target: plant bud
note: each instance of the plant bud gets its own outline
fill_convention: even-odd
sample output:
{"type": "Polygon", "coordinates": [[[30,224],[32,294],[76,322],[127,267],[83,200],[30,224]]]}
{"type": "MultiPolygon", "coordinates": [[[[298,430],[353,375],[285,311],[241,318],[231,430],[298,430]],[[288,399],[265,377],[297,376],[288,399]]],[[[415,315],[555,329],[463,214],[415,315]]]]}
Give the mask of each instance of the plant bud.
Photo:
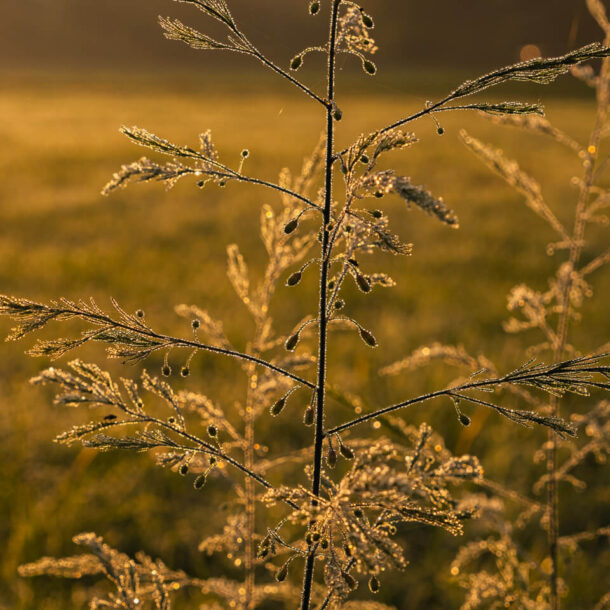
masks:
{"type": "Polygon", "coordinates": [[[249,151],[248,149],[244,149],[243,151],[242,149],[241,155],[244,159],[249,157],[249,151]]]}
{"type": "Polygon", "coordinates": [[[216,426],[212,424],[208,426],[208,430],[207,430],[210,437],[215,438],[216,438],[218,434],[218,430],[216,426]]]}
{"type": "Polygon", "coordinates": [[[342,444],[341,446],[340,444],[340,452],[343,457],[350,460],[354,458],[354,452],[348,447],[342,444]]]}
{"type": "Polygon", "coordinates": [[[279,582],[284,582],[287,576],[288,572],[288,563],[285,563],[278,571],[275,576],[276,580],[279,582]]]}
{"type": "Polygon", "coordinates": [[[349,588],[353,590],[357,588],[357,581],[347,572],[342,572],[342,576],[349,588]]]}
{"type": "Polygon", "coordinates": [[[375,594],[379,592],[380,588],[380,584],[379,581],[375,575],[372,575],[369,581],[369,588],[371,592],[375,594]]]}
{"type": "Polygon", "coordinates": [[[286,285],[290,287],[297,285],[301,280],[302,278],[302,271],[298,271],[289,276],[289,277],[286,282],[286,285]]]}
{"type": "Polygon", "coordinates": [[[442,136],[443,134],[444,136],[445,131],[443,127],[439,126],[437,130],[437,134],[442,136]]]}
{"type": "Polygon", "coordinates": [[[273,404],[270,410],[271,415],[276,416],[280,414],[284,407],[286,403],[286,397],[283,397],[273,404]]]}
{"type": "Polygon", "coordinates": [[[226,182],[227,181],[223,180],[219,182],[219,186],[222,188],[224,188],[226,186],[226,182]]]}
{"type": "Polygon", "coordinates": [[[303,58],[301,55],[297,55],[292,59],[290,64],[290,68],[295,71],[299,69],[301,66],[303,62],[303,58]]]}
{"type": "Polygon", "coordinates": [[[366,13],[362,11],[361,12],[362,21],[364,25],[364,26],[368,28],[372,28],[374,27],[374,23],[372,17],[366,13]]]}
{"type": "Polygon", "coordinates": [[[189,367],[185,366],[181,369],[181,376],[183,377],[187,377],[190,375],[190,371],[189,367]]]}
{"type": "Polygon", "coordinates": [[[360,328],[359,332],[362,339],[365,343],[371,347],[377,347],[377,342],[375,338],[370,332],[363,328],[360,328]]]}
{"type": "Polygon", "coordinates": [[[199,475],[198,475],[194,482],[194,488],[198,490],[202,489],[206,482],[206,476],[205,474],[201,474],[199,475]]]}
{"type": "Polygon", "coordinates": [[[340,299],[335,302],[334,306],[336,310],[340,310],[341,309],[345,306],[345,302],[342,300],[340,299]]]}
{"type": "Polygon", "coordinates": [[[191,323],[191,325],[193,329],[197,329],[199,328],[201,324],[200,320],[196,319],[194,319],[191,323]]]}
{"type": "Polygon", "coordinates": [[[118,418],[117,417],[117,416],[113,414],[110,414],[103,417],[104,421],[112,421],[118,418]]]}
{"type": "Polygon", "coordinates": [[[315,0],[310,3],[309,7],[309,11],[311,15],[315,15],[319,12],[320,8],[320,3],[316,0],[315,0]]]}
{"type": "Polygon", "coordinates": [[[182,464],[179,469],[179,471],[180,475],[185,476],[188,472],[189,468],[187,464],[182,464]]]}
{"type": "Polygon", "coordinates": [[[344,552],[346,556],[351,558],[353,553],[352,554],[352,549],[350,545],[346,544],[343,547],[344,552]]]}
{"type": "Polygon", "coordinates": [[[333,117],[335,121],[341,121],[343,116],[343,115],[342,111],[338,108],[336,108],[333,113],[333,117]]]}
{"type": "Polygon", "coordinates": [[[365,293],[369,293],[371,290],[371,285],[369,281],[366,277],[359,273],[356,276],[356,281],[361,291],[365,293]]]}
{"type": "Polygon", "coordinates": [[[361,162],[366,165],[367,164],[369,163],[369,157],[366,155],[362,155],[360,159],[361,162]]]}
{"type": "Polygon", "coordinates": [[[384,194],[382,191],[378,191],[373,195],[377,198],[381,198],[385,195],[384,194]]]}
{"type": "Polygon", "coordinates": [[[205,186],[205,182],[203,181],[199,181],[198,180],[197,185],[199,188],[203,188],[205,186]]]}
{"type": "Polygon", "coordinates": [[[176,421],[174,417],[169,417],[168,419],[168,423],[172,425],[175,424],[175,420],[176,421]]]}
{"type": "Polygon", "coordinates": [[[171,374],[171,367],[167,364],[162,367],[162,375],[166,377],[169,377],[171,374]]]}
{"type": "Polygon", "coordinates": [[[312,407],[308,407],[305,412],[304,415],[304,425],[309,426],[313,425],[314,421],[314,410],[312,407]]]}
{"type": "Polygon", "coordinates": [[[381,219],[383,216],[383,212],[379,210],[373,210],[369,213],[376,219],[381,219]]]}
{"type": "Polygon", "coordinates": [[[319,532],[315,532],[312,534],[312,538],[313,542],[317,542],[320,540],[321,536],[319,532]]]}
{"type": "Polygon", "coordinates": [[[363,68],[366,73],[370,75],[375,75],[377,70],[377,68],[374,63],[366,59],[363,63],[363,68]]]}
{"type": "Polygon", "coordinates": [[[334,468],[336,466],[337,460],[337,455],[333,447],[329,443],[328,453],[327,451],[326,460],[327,464],[330,468],[334,468]]]}
{"type": "Polygon", "coordinates": [[[293,232],[298,226],[298,219],[295,218],[287,223],[284,228],[284,232],[285,234],[289,234],[293,232]]]}
{"type": "Polygon", "coordinates": [[[217,462],[217,458],[214,456],[210,456],[209,461],[210,466],[214,466],[217,462]]]}
{"type": "Polygon", "coordinates": [[[360,508],[356,508],[353,512],[355,517],[358,519],[362,519],[364,517],[364,513],[363,512],[360,508]]]}
{"type": "Polygon", "coordinates": [[[327,538],[323,538],[320,542],[320,548],[324,550],[328,549],[329,545],[329,541],[327,538]]]}
{"type": "Polygon", "coordinates": [[[296,333],[294,335],[290,336],[287,340],[285,344],[285,349],[288,351],[293,351],[296,347],[297,344],[299,340],[299,335],[300,334],[296,333]]]}
{"type": "Polygon", "coordinates": [[[143,310],[139,309],[136,312],[136,316],[139,318],[143,318],[145,314],[143,310]]]}
{"type": "Polygon", "coordinates": [[[466,427],[470,425],[471,423],[471,418],[466,415],[460,412],[459,416],[459,420],[462,425],[466,427]]]}

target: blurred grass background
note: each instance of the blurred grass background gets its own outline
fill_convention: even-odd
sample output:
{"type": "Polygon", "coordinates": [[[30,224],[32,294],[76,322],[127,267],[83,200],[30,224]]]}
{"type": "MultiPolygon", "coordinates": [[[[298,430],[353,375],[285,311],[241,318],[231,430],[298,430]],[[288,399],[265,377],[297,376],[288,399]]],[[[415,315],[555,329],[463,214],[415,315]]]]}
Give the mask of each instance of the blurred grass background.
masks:
{"type": "MultiPolygon", "coordinates": [[[[93,296],[105,307],[111,294],[128,310],[143,308],[154,327],[170,333],[188,333],[188,327],[172,313],[175,303],[195,303],[224,320],[228,336],[243,349],[251,327],[225,276],[225,245],[237,240],[255,276],[265,257],[257,232],[261,204],[278,205],[274,193],[247,186],[211,187],[202,191],[186,181],[167,194],[158,186],[136,186],[103,200],[98,191],[120,164],[144,154],[117,133],[117,126],[137,124],[181,144],[195,143],[198,132],[210,128],[223,159],[230,164],[244,147],[249,148],[248,172],[273,180],[283,165],[296,170],[317,140],[322,119],[309,103],[279,84],[249,77],[200,81],[186,76],[128,78],[110,74],[88,77],[8,74],[0,97],[1,181],[0,284],[3,292],[42,300],[93,296]]],[[[376,379],[376,370],[428,342],[462,343],[470,353],[484,353],[503,370],[521,364],[528,336],[508,336],[501,329],[507,291],[522,281],[542,290],[556,262],[545,254],[545,244],[555,238],[505,185],[467,153],[456,137],[460,127],[506,151],[541,181],[548,201],[567,224],[576,195],[569,179],[580,172],[579,163],[551,141],[494,126],[476,115],[441,115],[446,135],[440,138],[432,121],[420,121],[413,128],[422,142],[387,161],[446,199],[460,216],[461,229],[454,231],[388,197],[381,202],[395,229],[416,247],[412,258],[379,257],[363,263],[366,270],[387,269],[399,284],[394,289],[374,291],[369,297],[349,290],[349,312],[375,332],[382,348],[367,351],[353,335],[338,335],[331,351],[330,377],[348,390],[361,392],[367,404],[380,405],[444,384],[452,372],[438,367],[397,378],[376,379]]],[[[2,484],[0,488],[1,598],[6,608],[84,608],[87,584],[43,578],[30,581],[15,577],[18,564],[46,555],[73,554],[72,534],[93,529],[124,552],[143,551],[199,576],[226,570],[223,561],[203,557],[195,548],[204,533],[211,533],[221,491],[214,487],[202,494],[178,476],[155,467],[147,455],[101,454],[53,445],[53,435],[82,420],[80,414],[52,407],[49,394],[24,382],[48,363],[23,356],[24,344],[3,344],[0,383],[2,484]]],[[[459,428],[450,404],[434,403],[405,415],[414,424],[427,420],[446,438],[449,449],[478,454],[491,477],[525,491],[540,472],[531,460],[545,433],[521,429],[475,409],[471,428],[459,428]]],[[[448,580],[448,566],[461,541],[422,527],[405,535],[410,568],[384,586],[384,598],[402,608],[457,608],[461,594],[448,580]]],[[[435,91],[401,95],[366,90],[349,79],[340,102],[345,118],[339,129],[339,144],[420,107],[435,91]]],[[[229,406],[243,397],[243,377],[234,363],[198,355],[188,385],[229,406]]],[[[594,483],[592,490],[568,495],[561,524],[564,534],[603,524],[609,493],[596,483],[602,469],[588,462],[582,476],[594,483]]],[[[589,558],[576,558],[568,568],[574,587],[567,608],[589,608],[601,595],[604,569],[608,568],[608,549],[593,544],[589,558]]],[[[582,351],[593,349],[610,336],[607,302],[610,278],[602,273],[593,279],[596,297],[583,306],[583,321],[574,331],[582,351]]],[[[583,141],[592,119],[593,102],[585,97],[558,95],[547,100],[548,118],[583,141]]],[[[313,307],[317,285],[312,273],[296,290],[280,290],[274,310],[278,330],[287,330],[313,307]]],[[[275,448],[286,449],[304,433],[295,428],[275,448]]],[[[594,228],[590,257],[608,237],[594,228]]],[[[328,420],[344,421],[346,413],[335,407],[328,420]]],[[[84,356],[100,360],[101,350],[88,349],[84,356]]],[[[269,437],[268,421],[262,421],[258,434],[269,437]]],[[[10,324],[2,319],[0,326],[4,335],[10,324]]],[[[442,76],[436,86],[450,86],[442,76]]],[[[145,365],[156,371],[158,361],[145,365]]]]}

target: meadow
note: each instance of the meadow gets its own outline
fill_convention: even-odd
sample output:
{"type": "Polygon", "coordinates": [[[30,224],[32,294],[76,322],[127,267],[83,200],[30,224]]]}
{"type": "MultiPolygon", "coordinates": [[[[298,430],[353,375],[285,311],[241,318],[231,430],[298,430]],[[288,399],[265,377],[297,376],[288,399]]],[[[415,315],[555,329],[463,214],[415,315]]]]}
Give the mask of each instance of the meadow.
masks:
{"type": "MultiPolygon", "coordinates": [[[[120,125],[138,125],[177,142],[195,143],[199,131],[211,130],[224,159],[238,159],[241,149],[249,148],[248,171],[273,181],[282,167],[297,169],[319,138],[320,120],[307,101],[278,84],[244,75],[168,76],[5,74],[0,99],[0,292],[45,301],[62,295],[74,299],[92,296],[106,308],[110,294],[131,312],[141,307],[157,329],[181,335],[189,331],[172,310],[179,303],[198,304],[225,321],[225,330],[236,346],[244,347],[250,325],[225,276],[227,243],[236,239],[254,275],[265,254],[257,232],[261,204],[277,205],[277,195],[246,184],[201,190],[186,181],[167,193],[157,186],[144,185],[102,199],[100,189],[120,164],[143,154],[116,132],[120,125]]],[[[398,170],[442,196],[460,217],[460,229],[452,232],[398,200],[383,202],[402,238],[415,244],[413,256],[385,260],[385,268],[398,285],[352,302],[353,315],[374,331],[382,349],[368,352],[353,348],[353,338],[338,339],[331,351],[330,376],[349,390],[365,389],[366,405],[383,404],[445,384],[453,373],[440,365],[371,383],[378,369],[431,342],[463,344],[470,353],[483,353],[503,371],[523,362],[523,337],[504,333],[507,292],[521,281],[543,289],[554,264],[544,248],[555,236],[524,207],[523,201],[468,153],[457,137],[460,127],[504,150],[540,181],[549,204],[568,225],[577,193],[569,179],[580,172],[578,160],[551,140],[494,125],[476,114],[442,114],[443,137],[429,118],[412,126],[421,143],[391,159],[398,170]]],[[[130,554],[140,549],[196,576],[221,572],[215,560],[196,551],[199,538],[215,524],[209,515],[218,508],[214,486],[203,495],[172,473],[155,466],[147,455],[105,453],[53,445],[53,436],[79,421],[80,414],[53,406],[50,393],[23,383],[49,363],[23,356],[24,344],[1,344],[0,403],[0,608],[48,610],[85,607],[87,580],[75,584],[49,578],[26,580],[16,576],[17,565],[43,556],[73,554],[72,535],[94,530],[114,546],[130,554]]],[[[543,468],[532,461],[545,431],[521,429],[481,410],[472,409],[472,425],[462,429],[447,404],[432,403],[404,415],[414,424],[427,421],[444,436],[449,450],[479,455],[489,478],[526,491],[543,468]]],[[[400,608],[458,608],[462,593],[451,581],[449,566],[462,540],[416,527],[405,534],[410,567],[383,587],[383,600],[400,608]]],[[[373,130],[433,99],[444,82],[409,89],[405,75],[387,76],[373,94],[353,83],[343,93],[339,145],[350,143],[361,130],[373,130]]],[[[562,533],[601,526],[610,504],[610,492],[598,484],[604,470],[590,460],[582,467],[582,479],[595,483],[593,491],[566,491],[569,510],[562,509],[562,533]]],[[[594,542],[568,566],[572,588],[565,608],[588,609],[603,595],[603,576],[610,566],[610,550],[600,542],[594,542]]],[[[201,355],[194,362],[190,384],[227,403],[242,399],[246,383],[235,364],[201,355]]],[[[610,275],[602,272],[591,280],[597,297],[583,306],[584,323],[573,329],[581,350],[592,350],[610,336],[610,275]]],[[[558,95],[552,90],[530,94],[543,97],[549,120],[578,139],[587,138],[594,103],[580,92],[558,95]]],[[[280,289],[272,313],[281,329],[310,311],[318,286],[313,274],[304,278],[299,295],[280,289]]],[[[603,227],[591,229],[591,243],[601,245],[605,240],[603,227]]],[[[287,430],[285,444],[299,441],[297,428],[287,430]]],[[[99,356],[101,348],[86,347],[81,357],[99,356]]],[[[466,538],[480,533],[475,521],[466,527],[466,538]]],[[[152,359],[144,367],[157,371],[161,361],[152,359]]],[[[0,320],[0,333],[8,333],[9,321],[0,320]]],[[[577,412],[582,406],[573,398],[566,403],[577,412]]],[[[342,421],[339,405],[329,418],[342,421]]]]}

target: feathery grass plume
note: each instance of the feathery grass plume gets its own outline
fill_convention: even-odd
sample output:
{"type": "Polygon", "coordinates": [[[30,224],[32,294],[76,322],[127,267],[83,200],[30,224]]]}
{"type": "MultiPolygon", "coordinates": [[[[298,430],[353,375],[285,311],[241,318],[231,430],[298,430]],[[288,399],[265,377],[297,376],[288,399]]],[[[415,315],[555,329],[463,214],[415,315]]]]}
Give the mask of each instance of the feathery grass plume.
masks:
{"type": "MultiPolygon", "coordinates": [[[[548,222],[561,236],[562,241],[546,246],[546,254],[560,257],[546,289],[537,289],[521,284],[512,289],[508,299],[508,310],[520,312],[521,317],[513,317],[504,325],[507,332],[529,331],[538,333],[539,341],[528,348],[531,352],[545,354],[558,361],[567,353],[581,353],[571,342],[570,328],[585,300],[593,295],[588,276],[608,263],[607,252],[591,255],[592,246],[588,241],[587,226],[598,219],[598,211],[604,207],[604,188],[598,184],[607,161],[600,159],[600,145],[608,127],[607,107],[610,78],[610,60],[608,56],[610,29],[604,6],[599,0],[587,0],[587,8],[604,32],[604,45],[591,45],[567,55],[572,74],[596,90],[597,104],[594,123],[586,146],[582,145],[570,135],[558,129],[547,120],[537,116],[493,118],[494,123],[505,124],[550,137],[576,154],[583,167],[583,176],[571,180],[578,188],[570,234],[542,198],[537,182],[522,172],[515,162],[509,161],[499,152],[464,134],[465,143],[489,166],[525,197],[529,207],[548,222]],[[599,71],[572,63],[595,55],[603,58],[599,71]],[[591,263],[584,264],[585,252],[591,263]]],[[[536,494],[546,494],[546,503],[540,506],[520,493],[515,493],[521,512],[515,521],[516,528],[508,521],[502,524],[503,536],[469,544],[460,552],[452,570],[468,593],[463,608],[487,607],[491,604],[516,604],[520,607],[559,609],[561,599],[569,596],[570,563],[561,560],[581,552],[585,563],[586,551],[580,544],[608,534],[604,526],[565,537],[560,535],[560,515],[566,513],[559,501],[558,488],[563,488],[562,503],[570,503],[570,487],[583,490],[585,483],[577,476],[578,468],[589,455],[605,461],[610,445],[608,435],[608,407],[605,400],[581,413],[572,413],[570,420],[586,432],[577,440],[558,439],[551,433],[535,457],[546,466],[533,488],[536,494]],[[527,544],[540,546],[535,533],[538,523],[542,526],[541,536],[546,537],[547,547],[545,556],[530,559],[521,550],[523,538],[520,531],[527,526],[527,544]],[[464,564],[476,560],[472,571],[462,574],[464,564]],[[490,556],[491,562],[481,565],[482,555],[490,556]]],[[[550,417],[556,418],[569,407],[560,400],[565,394],[554,385],[566,381],[557,378],[544,388],[552,393],[550,405],[540,405],[550,417]]],[[[574,380],[571,391],[584,395],[599,389],[607,389],[608,371],[602,370],[602,382],[584,383],[574,380]]],[[[572,367],[586,362],[584,369],[596,367],[595,356],[574,358],[572,367]]],[[[526,65],[528,70],[541,68],[540,60],[533,60],[526,65]]],[[[534,72],[538,79],[553,75],[534,72]]]]}
{"type": "MultiPolygon", "coordinates": [[[[343,151],[334,144],[344,114],[337,93],[337,55],[356,55],[366,75],[376,74],[374,20],[366,8],[348,0],[309,1],[309,13],[328,12],[327,40],[300,51],[289,64],[295,72],[311,51],[325,54],[326,92],[317,93],[256,48],[238,26],[225,0],[178,0],[195,6],[225,29],[226,39],[207,35],[174,18],[159,18],[165,36],[199,50],[227,50],[251,56],[316,103],[323,135],[297,175],[284,168],[276,183],[244,173],[249,148],[243,148],[235,167],[223,163],[209,131],[200,134],[198,147],[178,145],[138,127],[120,129],[129,140],[166,158],[162,163],[146,158],[123,166],[104,188],[104,195],[135,182],[160,182],[171,188],[181,177],[194,177],[196,186],[236,184],[263,187],[278,194],[279,202],[262,206],[258,229],[266,258],[259,274],[236,243],[228,245],[226,276],[251,319],[252,332],[239,352],[226,337],[222,322],[198,305],[179,305],[175,310],[185,323],[186,338],[156,331],[142,308],[131,314],[113,299],[111,314],[94,302],[63,299],[46,304],[18,297],[0,296],[0,313],[16,321],[9,340],[19,340],[56,322],[75,321],[86,327],[76,337],[39,340],[29,353],[54,359],[88,344],[104,343],[109,357],[134,365],[157,356],[164,376],[175,370],[196,378],[198,371],[193,357],[202,352],[234,359],[243,378],[243,394],[238,401],[226,398],[173,388],[168,382],[144,370],[131,379],[113,377],[98,366],[78,360],[42,371],[33,382],[57,387],[56,405],[87,410],[87,419],[56,437],[60,444],[78,443],[101,451],[120,450],[151,453],[156,463],[172,472],[210,510],[210,521],[202,526],[199,550],[214,556],[221,577],[192,579],[140,554],[134,560],[113,550],[91,533],[76,538],[92,552],[79,558],[45,559],[22,567],[23,575],[106,576],[118,589],[105,600],[94,600],[91,607],[171,609],[171,593],[196,586],[210,606],[250,610],[271,605],[380,610],[387,606],[361,598],[371,593],[383,596],[380,583],[408,565],[403,545],[413,527],[433,527],[452,535],[462,535],[465,521],[482,514],[482,528],[499,525],[501,509],[513,501],[520,506],[515,523],[502,523],[493,537],[464,546],[451,570],[469,590],[465,609],[490,603],[557,610],[561,582],[557,567],[558,547],[570,549],[607,536],[607,528],[558,537],[556,484],[580,485],[576,467],[590,456],[606,457],[608,403],[597,399],[588,412],[563,419],[557,401],[571,394],[579,399],[610,389],[610,368],[602,351],[580,356],[568,340],[569,325],[591,291],[589,276],[610,261],[607,252],[583,262],[584,230],[610,203],[607,189],[597,183],[604,165],[596,160],[606,127],[610,59],[605,59],[600,73],[586,78],[598,91],[597,123],[587,147],[580,147],[542,118],[542,106],[524,102],[475,103],[448,107],[448,103],[510,80],[547,84],[586,60],[610,57],[610,47],[595,43],[552,59],[538,58],[495,71],[463,84],[437,103],[427,103],[421,111],[358,138],[343,151]],[[500,121],[548,135],[578,153],[585,171],[576,184],[580,192],[574,231],[570,234],[542,197],[540,184],[501,153],[464,134],[465,143],[525,198],[529,207],[561,235],[551,254],[568,251],[545,291],[519,284],[510,295],[509,307],[522,315],[507,324],[510,330],[541,330],[543,343],[535,346],[549,364],[530,361],[502,376],[484,355],[472,356],[463,348],[432,342],[382,370],[384,374],[401,374],[436,360],[461,367],[472,375],[385,407],[369,407],[332,376],[334,330],[358,330],[354,350],[377,346],[376,333],[342,311],[355,301],[395,282],[388,274],[374,268],[379,253],[410,256],[413,247],[394,232],[382,198],[393,193],[451,228],[458,228],[458,216],[441,199],[390,168],[380,167],[387,153],[409,150],[419,140],[399,127],[418,118],[447,110],[478,110],[500,121]],[[536,487],[550,489],[545,515],[542,503],[486,480],[478,458],[460,450],[454,456],[428,424],[409,426],[407,408],[438,398],[455,407],[452,425],[473,425],[459,433],[462,445],[481,433],[482,417],[470,419],[457,405],[490,410],[522,426],[542,425],[549,429],[547,471],[540,476],[536,487]],[[310,266],[319,272],[319,295],[309,315],[283,310],[283,317],[302,316],[277,329],[271,314],[276,288],[287,278],[293,294],[302,292],[302,273],[310,266]],[[514,539],[531,520],[542,518],[550,533],[548,558],[531,558],[514,539]],[[277,417],[298,388],[303,420],[277,417]],[[491,557],[491,567],[469,575],[465,565],[491,557]],[[584,428],[585,442],[569,445],[578,425],[584,428]],[[290,431],[291,450],[282,450],[283,432],[290,431]],[[559,441],[566,450],[562,466],[556,461],[559,441]],[[360,578],[369,582],[369,593],[358,591],[360,578]],[[359,291],[344,289],[351,276],[359,291]],[[301,585],[295,586],[297,572],[304,574],[301,585]],[[375,424],[365,434],[362,423],[375,424]],[[374,207],[363,200],[380,199],[374,207]]],[[[590,10],[609,38],[606,14],[598,0],[587,0],[590,10]]]]}

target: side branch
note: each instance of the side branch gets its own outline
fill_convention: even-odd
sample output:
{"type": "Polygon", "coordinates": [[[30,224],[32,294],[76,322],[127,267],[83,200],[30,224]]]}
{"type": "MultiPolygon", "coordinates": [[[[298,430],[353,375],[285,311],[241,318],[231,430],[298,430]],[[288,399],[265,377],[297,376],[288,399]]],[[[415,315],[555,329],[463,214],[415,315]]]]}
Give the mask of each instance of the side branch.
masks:
{"type": "Polygon", "coordinates": [[[115,304],[125,322],[116,320],[104,313],[95,305],[76,304],[64,300],[65,307],[55,307],[37,303],[28,300],[0,295],[0,314],[8,315],[21,323],[15,328],[7,340],[16,340],[28,333],[41,328],[52,320],[65,320],[75,318],[84,319],[101,328],[94,332],[84,333],[81,339],[43,344],[34,350],[34,355],[58,356],[90,340],[131,345],[134,338],[140,337],[149,340],[148,344],[137,346],[141,354],[147,355],[153,352],[170,347],[182,347],[212,352],[254,363],[275,372],[312,389],[316,387],[313,383],[274,364],[257,357],[230,349],[207,344],[194,340],[174,337],[156,332],[139,320],[125,313],[115,304]],[[117,335],[115,331],[124,332],[117,335]]]}
{"type": "Polygon", "coordinates": [[[325,436],[330,436],[395,411],[436,398],[445,396],[456,399],[462,399],[491,408],[508,418],[525,426],[535,423],[547,426],[560,434],[575,435],[575,429],[561,418],[541,416],[533,412],[508,409],[461,393],[471,390],[489,391],[506,384],[533,386],[552,395],[561,395],[568,393],[587,394],[590,388],[610,390],[610,381],[597,382],[593,379],[593,375],[599,375],[606,380],[610,380],[610,367],[599,364],[600,360],[608,356],[608,353],[565,361],[555,365],[533,365],[527,364],[502,377],[489,378],[465,383],[452,387],[428,393],[375,411],[325,431],[325,436]]]}

